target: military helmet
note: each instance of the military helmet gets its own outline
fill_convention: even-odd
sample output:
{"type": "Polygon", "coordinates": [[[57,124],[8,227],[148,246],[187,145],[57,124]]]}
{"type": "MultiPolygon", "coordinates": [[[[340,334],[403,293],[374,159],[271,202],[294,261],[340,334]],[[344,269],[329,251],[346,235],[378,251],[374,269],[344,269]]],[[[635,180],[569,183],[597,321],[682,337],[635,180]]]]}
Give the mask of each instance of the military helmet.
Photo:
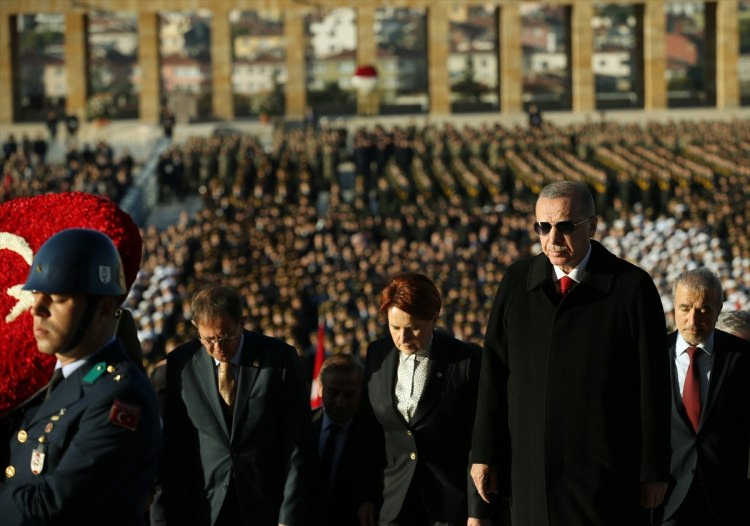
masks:
{"type": "Polygon", "coordinates": [[[122,263],[117,248],[108,236],[98,230],[79,228],[72,228],[58,232],[45,241],[34,256],[29,274],[23,289],[55,294],[80,294],[98,296],[121,296],[127,293],[122,263]]]}

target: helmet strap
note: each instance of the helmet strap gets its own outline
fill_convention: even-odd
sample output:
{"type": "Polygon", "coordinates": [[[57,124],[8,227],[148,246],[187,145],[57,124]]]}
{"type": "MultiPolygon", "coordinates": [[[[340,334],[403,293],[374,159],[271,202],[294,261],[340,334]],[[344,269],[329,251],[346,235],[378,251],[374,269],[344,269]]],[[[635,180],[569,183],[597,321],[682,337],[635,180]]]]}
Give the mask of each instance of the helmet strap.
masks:
{"type": "Polygon", "coordinates": [[[80,344],[92,323],[100,298],[99,296],[88,295],[86,299],[86,306],[82,316],[78,324],[76,331],[70,340],[66,345],[64,349],[60,354],[65,354],[80,344]]]}

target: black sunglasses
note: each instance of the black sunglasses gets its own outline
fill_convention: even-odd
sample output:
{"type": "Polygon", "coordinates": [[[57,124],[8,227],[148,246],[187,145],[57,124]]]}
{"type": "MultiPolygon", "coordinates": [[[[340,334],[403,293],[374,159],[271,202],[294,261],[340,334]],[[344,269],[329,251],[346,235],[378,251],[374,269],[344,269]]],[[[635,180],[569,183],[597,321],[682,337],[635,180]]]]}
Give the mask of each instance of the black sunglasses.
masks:
{"type": "Polygon", "coordinates": [[[585,219],[576,223],[569,221],[561,221],[556,223],[542,222],[536,222],[534,225],[534,229],[538,235],[545,236],[549,235],[553,227],[561,234],[566,235],[572,234],[575,231],[576,227],[591,219],[591,216],[585,219]]]}

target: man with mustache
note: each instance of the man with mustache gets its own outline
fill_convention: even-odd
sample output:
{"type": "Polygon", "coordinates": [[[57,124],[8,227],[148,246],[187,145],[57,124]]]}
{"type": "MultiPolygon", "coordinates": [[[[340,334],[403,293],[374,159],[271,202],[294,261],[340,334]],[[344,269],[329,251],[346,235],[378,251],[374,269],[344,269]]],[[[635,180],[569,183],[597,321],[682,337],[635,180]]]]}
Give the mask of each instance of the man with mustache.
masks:
{"type": "Polygon", "coordinates": [[[472,450],[472,476],[482,498],[508,498],[513,526],[564,526],[578,524],[613,526],[632,524],[661,503],[667,486],[669,459],[669,365],[665,352],[666,323],[660,297],[648,273],[612,254],[592,239],[597,225],[593,198],[586,184],[564,180],[543,187],[536,204],[536,229],[543,253],[510,265],[497,291],[486,332],[472,450]]]}

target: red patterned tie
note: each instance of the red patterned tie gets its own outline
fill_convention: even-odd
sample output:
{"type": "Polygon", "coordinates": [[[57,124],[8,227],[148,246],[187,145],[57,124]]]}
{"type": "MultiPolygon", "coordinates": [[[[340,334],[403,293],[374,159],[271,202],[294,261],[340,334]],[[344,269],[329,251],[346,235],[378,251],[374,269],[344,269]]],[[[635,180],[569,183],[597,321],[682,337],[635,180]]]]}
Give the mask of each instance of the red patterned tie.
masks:
{"type": "Polygon", "coordinates": [[[686,350],[690,358],[690,363],[687,371],[683,389],[683,404],[695,431],[697,431],[699,423],[701,410],[700,379],[699,370],[696,361],[696,352],[700,350],[696,347],[690,346],[686,350]]]}
{"type": "Polygon", "coordinates": [[[575,283],[573,279],[566,275],[560,278],[560,291],[562,296],[566,295],[568,291],[572,288],[575,283]]]}

